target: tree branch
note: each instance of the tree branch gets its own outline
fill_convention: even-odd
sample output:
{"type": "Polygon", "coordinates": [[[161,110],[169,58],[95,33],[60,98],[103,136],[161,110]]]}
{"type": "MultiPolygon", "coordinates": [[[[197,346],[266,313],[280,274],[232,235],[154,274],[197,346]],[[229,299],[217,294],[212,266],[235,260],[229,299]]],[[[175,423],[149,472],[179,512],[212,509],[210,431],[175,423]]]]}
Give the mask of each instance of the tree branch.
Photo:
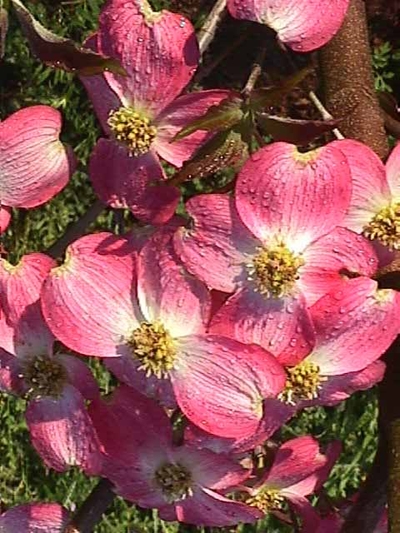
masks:
{"type": "Polygon", "coordinates": [[[200,51],[202,56],[214,38],[218,26],[225,14],[225,11],[227,0],[217,0],[213,8],[209,14],[202,27],[199,31],[197,35],[200,51]]]}

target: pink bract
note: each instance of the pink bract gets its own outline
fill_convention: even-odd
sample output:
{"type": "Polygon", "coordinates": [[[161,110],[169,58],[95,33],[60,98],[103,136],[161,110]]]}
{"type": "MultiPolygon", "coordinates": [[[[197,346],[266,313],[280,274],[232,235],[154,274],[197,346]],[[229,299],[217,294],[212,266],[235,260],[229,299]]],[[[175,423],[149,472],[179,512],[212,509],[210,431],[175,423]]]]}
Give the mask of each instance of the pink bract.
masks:
{"type": "Polygon", "coordinates": [[[71,149],[63,145],[59,139],[61,127],[61,114],[56,110],[48,106],[39,105],[22,109],[14,113],[0,124],[0,231],[6,230],[10,215],[7,207],[13,207],[32,208],[44,203],[50,199],[64,188],[75,169],[76,162],[71,149]]]}
{"type": "Polygon", "coordinates": [[[342,271],[371,275],[376,271],[377,261],[374,251],[366,239],[340,226],[348,207],[351,191],[350,171],[345,156],[337,148],[330,146],[305,154],[299,153],[295,146],[285,143],[274,143],[255,153],[244,165],[238,176],[234,200],[227,195],[213,194],[196,196],[187,203],[187,210],[192,219],[189,228],[179,228],[174,240],[175,249],[189,271],[204,282],[210,288],[233,294],[213,317],[211,332],[231,336],[242,342],[258,344],[276,355],[290,351],[301,359],[313,343],[313,329],[307,308],[328,292],[342,284],[342,271]]]}
{"type": "Polygon", "coordinates": [[[162,185],[166,177],[160,163],[159,156],[174,166],[180,167],[210,134],[206,132],[197,132],[180,141],[171,143],[176,133],[195,118],[204,114],[210,106],[217,104],[229,96],[230,91],[222,90],[203,91],[178,97],[195,72],[199,58],[198,46],[193,27],[185,17],[168,11],[153,12],[147,0],[110,0],[101,12],[99,32],[89,40],[88,45],[106,55],[119,60],[128,75],[123,76],[107,72],[103,75],[82,79],[91,99],[104,131],[111,138],[99,140],[92,154],[90,162],[90,176],[94,187],[100,198],[113,207],[129,207],[140,220],[161,225],[172,217],[179,201],[180,191],[177,187],[162,185]],[[139,121],[147,120],[144,127],[149,133],[144,146],[135,154],[122,139],[117,140],[116,135],[110,124],[111,116],[120,110],[136,112],[139,121]]]}
{"type": "Polygon", "coordinates": [[[205,333],[210,313],[210,296],[205,286],[186,272],[173,251],[170,230],[159,230],[145,245],[137,258],[135,246],[124,238],[101,234],[84,237],[69,247],[65,265],[53,270],[45,282],[42,297],[43,312],[51,330],[64,344],[82,354],[108,358],[107,366],[124,382],[170,405],[174,397],[185,415],[202,428],[212,433],[239,438],[253,434],[263,417],[263,402],[278,395],[284,385],[285,377],[282,367],[268,352],[254,345],[247,346],[233,339],[205,333]],[[142,355],[141,340],[151,334],[159,342],[166,359],[158,367],[154,362],[155,340],[150,342],[151,349],[148,355],[142,355]],[[172,362],[167,366],[163,366],[167,360],[172,362]]]}
{"type": "Polygon", "coordinates": [[[90,407],[90,412],[103,447],[105,455],[102,474],[113,482],[116,492],[123,497],[145,508],[157,508],[160,516],[163,520],[184,522],[199,525],[220,527],[237,524],[241,522],[254,522],[261,516],[258,511],[242,503],[230,500],[223,495],[231,486],[243,483],[250,476],[250,471],[244,469],[225,454],[216,454],[208,450],[201,450],[185,445],[177,446],[173,444],[171,424],[164,411],[153,402],[127,386],[121,386],[106,403],[97,400],[90,407]],[[175,474],[180,480],[171,485],[171,478],[175,474]]]}
{"type": "Polygon", "coordinates": [[[0,258],[0,331],[3,335],[0,339],[0,386],[4,391],[20,395],[27,395],[29,401],[26,413],[26,417],[33,445],[47,466],[60,471],[66,470],[68,466],[79,465],[88,473],[98,472],[100,458],[96,436],[85,407],[85,399],[91,400],[99,394],[97,385],[90,371],[82,361],[68,355],[53,353],[54,338],[44,321],[39,304],[39,296],[43,281],[55,263],[52,259],[42,254],[37,253],[24,256],[18,265],[14,266],[0,258]]]}
{"type": "Polygon", "coordinates": [[[277,32],[279,40],[297,52],[307,52],[319,48],[329,41],[340,28],[348,8],[349,0],[228,0],[228,9],[234,18],[251,20],[268,25],[277,32]]]}
{"type": "Polygon", "coordinates": [[[63,533],[69,521],[68,511],[59,505],[54,503],[31,503],[12,508],[0,515],[0,529],[2,533],[63,533]]]}

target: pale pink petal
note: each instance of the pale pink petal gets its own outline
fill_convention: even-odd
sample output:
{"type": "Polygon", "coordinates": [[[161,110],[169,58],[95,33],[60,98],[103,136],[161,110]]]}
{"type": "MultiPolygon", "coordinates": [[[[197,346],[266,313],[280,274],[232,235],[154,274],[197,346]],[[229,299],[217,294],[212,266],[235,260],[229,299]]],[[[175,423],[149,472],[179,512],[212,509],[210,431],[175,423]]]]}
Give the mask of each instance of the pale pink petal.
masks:
{"type": "Polygon", "coordinates": [[[4,232],[7,228],[11,220],[11,209],[6,206],[2,205],[0,205],[0,234],[4,232]]]}
{"type": "Polygon", "coordinates": [[[0,530],[4,533],[63,533],[69,521],[68,513],[66,509],[55,503],[30,503],[12,508],[0,515],[0,530]]]}
{"type": "Polygon", "coordinates": [[[361,232],[363,228],[380,209],[390,202],[390,190],[387,181],[385,167],[382,162],[372,149],[358,141],[348,139],[336,141],[332,144],[343,152],[347,159],[350,167],[352,183],[352,195],[350,205],[344,221],[343,225],[356,232],[361,232]]]}
{"type": "Polygon", "coordinates": [[[211,106],[218,104],[232,94],[232,91],[222,90],[209,90],[196,92],[182,96],[173,101],[157,118],[154,125],[157,127],[157,136],[154,142],[153,147],[160,157],[176,167],[181,167],[186,160],[190,159],[196,150],[211,134],[205,131],[198,131],[186,137],[179,141],[173,141],[174,136],[182,129],[194,120],[204,115],[211,106]]]}
{"type": "Polygon", "coordinates": [[[329,145],[304,154],[300,153],[294,145],[277,141],[257,151],[244,165],[239,174],[236,187],[236,206],[242,220],[252,233],[265,244],[273,237],[281,236],[291,250],[301,252],[309,243],[328,232],[341,223],[349,204],[351,191],[350,171],[345,155],[335,146],[329,145]]]}
{"type": "Polygon", "coordinates": [[[0,201],[7,206],[28,208],[37,206],[47,201],[64,188],[75,169],[76,162],[72,152],[69,148],[65,148],[59,139],[61,127],[61,116],[59,111],[44,105],[25,108],[18,111],[0,123],[0,166],[1,170],[0,201]]]}
{"type": "Polygon", "coordinates": [[[280,40],[297,52],[307,52],[319,48],[328,42],[338,31],[344,19],[350,0],[228,0],[228,8],[233,17],[240,19],[246,19],[266,24],[276,31],[280,40]]]}
{"type": "Polygon", "coordinates": [[[310,310],[316,331],[316,347],[307,359],[319,365],[322,375],[329,376],[339,375],[362,370],[381,356],[390,345],[400,331],[400,294],[389,289],[379,290],[375,281],[368,278],[358,278],[349,280],[343,284],[340,290],[334,291],[319,300],[310,310]]]}
{"type": "Polygon", "coordinates": [[[314,345],[315,340],[313,326],[302,295],[277,299],[269,298],[249,288],[245,288],[231,296],[212,319],[210,327],[210,332],[234,338],[241,342],[248,344],[258,344],[277,357],[281,364],[295,365],[307,355],[314,345]]]}
{"type": "Polygon", "coordinates": [[[233,200],[227,195],[217,194],[195,196],[187,202],[186,208],[192,220],[189,228],[183,228],[177,231],[174,241],[176,250],[188,270],[194,275],[206,283],[209,287],[228,293],[232,292],[247,279],[246,264],[254,253],[260,242],[254,238],[241,221],[236,211],[233,200]]]}
{"type": "Polygon", "coordinates": [[[69,381],[81,394],[86,400],[93,400],[99,396],[99,388],[96,380],[87,365],[81,360],[76,357],[64,354],[57,354],[53,357],[56,361],[60,361],[67,372],[69,381]]]}
{"type": "Polygon", "coordinates": [[[99,52],[109,56],[118,59],[127,72],[127,76],[121,76],[109,72],[104,74],[109,84],[125,104],[155,114],[161,110],[175,98],[189,82],[198,64],[199,54],[197,42],[193,27],[189,20],[181,15],[167,11],[153,12],[147,0],[112,0],[106,4],[101,13],[98,40],[99,52]]]}
{"type": "Polygon", "coordinates": [[[115,236],[109,233],[101,233],[84,237],[73,243],[67,250],[64,265],[52,270],[43,287],[42,300],[42,309],[47,323],[55,336],[71,349],[86,355],[103,356],[115,356],[130,353],[127,343],[131,333],[141,319],[138,313],[135,293],[136,275],[135,247],[124,238],[115,236]]]}
{"type": "Polygon", "coordinates": [[[256,431],[263,416],[263,399],[277,396],[284,386],[285,374],[282,367],[268,352],[254,345],[244,345],[234,340],[213,335],[207,336],[190,336],[180,339],[178,359],[174,368],[170,373],[178,404],[188,418],[202,429],[210,433],[227,437],[245,438],[256,431]]]}
{"type": "Polygon", "coordinates": [[[291,487],[296,485],[299,490],[298,494],[302,496],[308,495],[307,486],[303,487],[299,483],[325,465],[326,461],[326,457],[320,453],[318,442],[310,436],[301,436],[284,443],[278,450],[271,468],[268,473],[263,479],[263,485],[269,488],[284,489],[292,490],[291,487]],[[302,488],[306,489],[303,492],[302,488]]]}
{"type": "Polygon", "coordinates": [[[162,520],[183,522],[200,526],[219,527],[234,525],[241,523],[253,523],[262,516],[258,510],[242,503],[231,500],[211,490],[202,488],[195,491],[193,497],[185,499],[177,503],[173,506],[164,507],[159,510],[159,515],[162,520]]]}
{"type": "Polygon", "coordinates": [[[387,179],[392,197],[395,202],[400,202],[400,144],[398,143],[392,151],[386,163],[386,171],[387,179]]]}
{"type": "Polygon", "coordinates": [[[370,242],[363,237],[344,228],[337,228],[309,245],[303,253],[305,264],[301,269],[298,284],[306,299],[308,307],[312,305],[321,297],[335,289],[339,289],[343,281],[343,275],[347,273],[356,274],[372,277],[378,268],[378,259],[370,242]]]}
{"type": "Polygon", "coordinates": [[[101,466],[101,458],[96,434],[86,409],[84,400],[80,393],[72,386],[66,385],[62,394],[59,398],[43,397],[30,401],[26,413],[27,424],[31,435],[32,443],[39,455],[47,466],[61,472],[72,466],[78,466],[89,474],[98,474],[101,466]]]}
{"type": "Polygon", "coordinates": [[[168,221],[173,215],[179,201],[180,195],[179,188],[162,185],[164,173],[156,154],[150,151],[139,157],[132,157],[124,146],[118,144],[114,141],[105,139],[99,139],[91,155],[89,167],[89,174],[94,188],[101,200],[115,208],[130,208],[141,221],[161,224],[168,221]]]}
{"type": "Polygon", "coordinates": [[[209,319],[211,302],[209,293],[204,284],[187,273],[174,251],[172,244],[172,234],[170,230],[160,230],[149,240],[140,253],[138,261],[138,296],[142,313],[149,322],[160,321],[167,329],[174,338],[204,332],[209,319]]]}

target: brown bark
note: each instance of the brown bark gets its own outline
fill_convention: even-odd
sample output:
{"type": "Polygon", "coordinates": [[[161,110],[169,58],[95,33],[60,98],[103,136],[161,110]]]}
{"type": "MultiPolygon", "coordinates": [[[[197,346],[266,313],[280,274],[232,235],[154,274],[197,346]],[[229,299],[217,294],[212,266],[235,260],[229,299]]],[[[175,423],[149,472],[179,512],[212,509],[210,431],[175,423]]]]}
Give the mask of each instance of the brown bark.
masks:
{"type": "Polygon", "coordinates": [[[320,62],[325,100],[325,104],[330,113],[336,118],[342,119],[339,128],[345,137],[356,139],[370,146],[381,158],[385,158],[388,154],[389,149],[382,116],[374,87],[374,83],[369,44],[367,23],[365,6],[363,0],[351,0],[348,12],[342,27],[338,33],[320,52],[320,62]]]}

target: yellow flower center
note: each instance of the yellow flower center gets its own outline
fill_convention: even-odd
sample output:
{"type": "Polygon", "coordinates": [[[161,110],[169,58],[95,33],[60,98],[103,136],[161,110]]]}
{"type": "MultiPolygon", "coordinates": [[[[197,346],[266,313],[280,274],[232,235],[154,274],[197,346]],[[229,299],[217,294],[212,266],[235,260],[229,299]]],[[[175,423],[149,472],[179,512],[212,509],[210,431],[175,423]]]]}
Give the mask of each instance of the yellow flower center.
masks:
{"type": "Polygon", "coordinates": [[[116,140],[126,145],[131,155],[135,156],[139,156],[148,152],[157,134],[157,128],[151,124],[149,118],[142,115],[130,107],[122,107],[117,110],[111,111],[108,119],[108,123],[116,140]]]}
{"type": "Polygon", "coordinates": [[[161,487],[163,494],[168,503],[173,503],[193,495],[192,484],[192,476],[188,469],[178,463],[177,464],[169,463],[165,463],[157,469],[155,476],[155,480],[158,486],[161,487]]]}
{"type": "Polygon", "coordinates": [[[274,509],[281,509],[284,502],[284,497],[280,495],[280,491],[273,489],[261,489],[254,495],[245,498],[245,503],[251,506],[256,508],[265,513],[267,513],[274,509]]]}
{"type": "Polygon", "coordinates": [[[29,388],[29,394],[36,397],[44,396],[59,397],[62,393],[65,385],[68,379],[67,373],[64,367],[61,363],[54,359],[44,355],[40,355],[26,360],[23,365],[21,374],[29,388]]]}
{"type": "Polygon", "coordinates": [[[147,377],[154,375],[160,378],[168,377],[168,372],[173,369],[176,354],[176,350],[174,341],[170,334],[160,322],[148,323],[150,322],[142,322],[139,328],[135,329],[129,342],[133,354],[141,363],[139,369],[144,371],[147,377]]]}
{"type": "Polygon", "coordinates": [[[397,202],[385,207],[379,211],[363,229],[363,235],[371,240],[377,239],[391,250],[396,251],[400,250],[400,203],[397,202]]]}
{"type": "Polygon", "coordinates": [[[320,367],[316,364],[310,361],[304,361],[294,367],[286,369],[287,377],[285,387],[279,397],[280,400],[286,403],[294,405],[298,400],[311,400],[318,397],[318,392],[321,387],[322,382],[327,381],[326,377],[320,375],[320,367]]]}
{"type": "Polygon", "coordinates": [[[252,262],[248,265],[249,279],[255,282],[257,292],[265,295],[279,298],[290,293],[299,277],[299,269],[305,262],[301,256],[298,256],[289,250],[283,242],[279,242],[271,247],[260,247],[252,262]]]}

